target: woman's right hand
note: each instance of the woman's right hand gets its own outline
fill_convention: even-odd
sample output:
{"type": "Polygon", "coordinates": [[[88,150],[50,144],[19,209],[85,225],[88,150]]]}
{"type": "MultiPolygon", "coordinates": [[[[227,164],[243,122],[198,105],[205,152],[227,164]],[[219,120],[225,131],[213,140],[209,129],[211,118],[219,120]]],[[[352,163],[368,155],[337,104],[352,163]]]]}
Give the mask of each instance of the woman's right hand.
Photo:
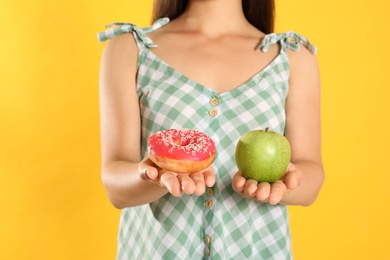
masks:
{"type": "Polygon", "coordinates": [[[162,169],[157,166],[147,157],[139,163],[138,169],[142,179],[146,181],[150,181],[155,183],[162,187],[167,189],[172,195],[177,197],[182,195],[183,192],[187,194],[194,194],[200,196],[205,192],[205,186],[210,187],[214,185],[216,180],[213,168],[211,166],[201,171],[193,173],[177,173],[169,171],[162,169]]]}

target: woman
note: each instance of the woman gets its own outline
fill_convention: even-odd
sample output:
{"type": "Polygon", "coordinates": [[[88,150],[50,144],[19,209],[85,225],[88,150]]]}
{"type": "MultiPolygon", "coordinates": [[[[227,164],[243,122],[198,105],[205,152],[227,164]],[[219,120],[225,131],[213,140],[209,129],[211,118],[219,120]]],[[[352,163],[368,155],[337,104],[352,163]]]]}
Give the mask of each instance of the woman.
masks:
{"type": "Polygon", "coordinates": [[[108,197],[115,207],[123,209],[118,240],[118,259],[292,259],[288,217],[286,205],[310,205],[315,201],[323,182],[323,169],[320,150],[320,96],[319,77],[314,47],[303,37],[293,33],[272,34],[274,2],[270,0],[156,0],[155,5],[154,22],[151,27],[141,29],[131,24],[118,24],[117,28],[99,34],[100,40],[115,38],[106,45],[102,58],[100,86],[101,100],[102,178],[108,197]],[[217,155],[213,165],[201,172],[185,175],[164,171],[153,164],[147,157],[146,143],[149,136],[157,131],[172,128],[189,128],[205,132],[217,143],[217,155]],[[234,158],[235,146],[239,138],[248,131],[266,127],[285,135],[292,146],[291,163],[283,179],[272,184],[247,180],[238,172],[234,158]]]}

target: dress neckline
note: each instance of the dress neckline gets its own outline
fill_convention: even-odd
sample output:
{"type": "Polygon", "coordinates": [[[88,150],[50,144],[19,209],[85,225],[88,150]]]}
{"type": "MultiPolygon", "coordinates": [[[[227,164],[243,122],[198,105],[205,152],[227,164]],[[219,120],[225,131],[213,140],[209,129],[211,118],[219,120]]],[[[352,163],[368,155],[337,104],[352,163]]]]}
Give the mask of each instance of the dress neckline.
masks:
{"type": "MultiPolygon", "coordinates": [[[[156,48],[159,46],[153,42],[147,34],[152,32],[164,26],[170,22],[169,17],[165,17],[156,20],[152,25],[141,30],[145,33],[144,36],[148,38],[149,42],[153,43],[151,47],[145,49],[150,56],[150,57],[162,64],[172,72],[176,74],[185,80],[189,84],[195,87],[204,92],[208,92],[211,96],[234,96],[240,93],[244,90],[255,85],[263,75],[275,65],[281,58],[282,52],[281,48],[278,55],[271,60],[266,66],[257,72],[242,83],[234,87],[230,91],[219,92],[195,80],[176,69],[157,55],[150,49],[152,48],[156,48]]],[[[268,36],[273,34],[266,34],[263,38],[261,42],[256,48],[260,50],[268,36]]]]}
{"type": "Polygon", "coordinates": [[[169,70],[185,80],[189,84],[197,88],[203,92],[208,92],[210,95],[222,97],[223,96],[235,96],[239,94],[246,89],[252,87],[257,83],[258,83],[262,76],[281,60],[282,52],[280,51],[277,56],[270,61],[266,66],[252,76],[246,80],[241,84],[232,88],[231,90],[222,92],[218,92],[215,90],[201,83],[182,73],[166,62],[149,49],[147,49],[147,54],[154,60],[155,60],[164,66],[169,70]]]}

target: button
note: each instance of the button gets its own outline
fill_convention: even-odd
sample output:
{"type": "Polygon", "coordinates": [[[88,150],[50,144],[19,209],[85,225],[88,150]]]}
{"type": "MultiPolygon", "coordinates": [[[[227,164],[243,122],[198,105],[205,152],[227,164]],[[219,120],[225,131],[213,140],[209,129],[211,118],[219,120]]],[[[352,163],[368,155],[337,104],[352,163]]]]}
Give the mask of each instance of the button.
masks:
{"type": "Polygon", "coordinates": [[[211,237],[207,235],[205,237],[205,243],[209,245],[211,244],[211,237]]]}
{"type": "Polygon", "coordinates": [[[205,254],[208,256],[210,256],[210,251],[211,251],[209,247],[208,246],[205,250],[205,254]]]}
{"type": "Polygon", "coordinates": [[[207,208],[211,208],[213,203],[211,199],[210,199],[208,200],[207,200],[205,205],[207,208]]]}
{"type": "Polygon", "coordinates": [[[209,187],[206,189],[206,194],[211,197],[212,196],[214,195],[214,191],[213,188],[209,187]]]}
{"type": "Polygon", "coordinates": [[[217,98],[213,98],[210,100],[210,104],[213,106],[217,106],[219,104],[219,100],[217,98]]]}
{"type": "Polygon", "coordinates": [[[217,116],[218,112],[218,110],[216,109],[212,109],[209,111],[209,115],[213,117],[217,116]]]}

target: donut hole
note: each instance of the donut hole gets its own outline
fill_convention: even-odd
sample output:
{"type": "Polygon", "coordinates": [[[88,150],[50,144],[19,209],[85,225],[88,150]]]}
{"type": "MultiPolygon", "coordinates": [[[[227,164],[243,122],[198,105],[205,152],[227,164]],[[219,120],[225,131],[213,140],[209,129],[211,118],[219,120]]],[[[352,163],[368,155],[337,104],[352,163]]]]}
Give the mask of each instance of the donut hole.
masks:
{"type": "Polygon", "coordinates": [[[180,138],[178,138],[172,141],[178,146],[186,146],[192,143],[195,143],[193,142],[197,140],[195,140],[192,138],[178,137],[180,138]]]}

